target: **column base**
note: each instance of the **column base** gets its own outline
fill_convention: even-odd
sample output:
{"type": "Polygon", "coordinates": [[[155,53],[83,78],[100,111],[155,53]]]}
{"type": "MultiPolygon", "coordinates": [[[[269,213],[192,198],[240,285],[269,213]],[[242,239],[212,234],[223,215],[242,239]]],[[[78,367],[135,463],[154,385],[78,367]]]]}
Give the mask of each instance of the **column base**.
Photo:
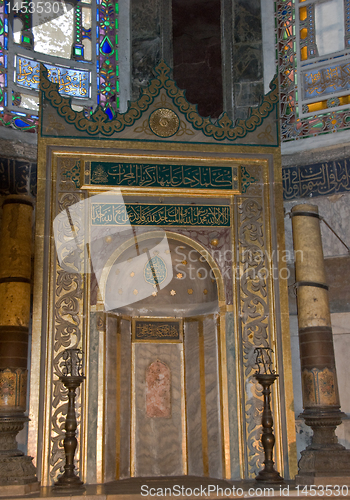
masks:
{"type": "Polygon", "coordinates": [[[25,455],[19,456],[0,456],[0,486],[11,485],[23,485],[37,482],[36,474],[36,470],[32,462],[33,458],[25,455]]]}
{"type": "Polygon", "coordinates": [[[5,498],[16,496],[22,496],[37,493],[40,491],[40,483],[38,482],[33,482],[35,483],[30,483],[22,485],[2,485],[0,489],[0,499],[3,497],[7,497],[5,498]]]}
{"type": "Polygon", "coordinates": [[[341,485],[349,483],[350,473],[350,451],[340,445],[332,447],[324,446],[324,449],[316,449],[311,446],[301,452],[301,458],[299,462],[299,472],[295,479],[297,484],[303,485],[318,484],[326,484],[336,484],[341,485]],[[330,478],[337,478],[338,483],[330,482],[330,478]],[[344,482],[339,482],[342,477],[344,478],[344,482]]]}

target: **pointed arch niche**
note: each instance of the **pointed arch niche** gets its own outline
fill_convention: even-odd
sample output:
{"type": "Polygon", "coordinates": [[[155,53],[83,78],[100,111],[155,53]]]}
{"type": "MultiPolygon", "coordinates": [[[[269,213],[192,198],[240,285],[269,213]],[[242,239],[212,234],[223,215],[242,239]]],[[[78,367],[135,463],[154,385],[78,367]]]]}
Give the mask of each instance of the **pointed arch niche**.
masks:
{"type": "Polygon", "coordinates": [[[225,343],[225,333],[222,329],[219,302],[223,308],[224,288],[222,276],[217,264],[206,248],[184,235],[168,231],[153,231],[145,232],[118,245],[107,261],[101,275],[98,303],[110,304],[106,308],[120,304],[106,313],[106,360],[105,383],[106,390],[104,456],[106,481],[135,476],[170,476],[189,475],[217,477],[225,477],[224,428],[224,408],[227,392],[226,379],[222,377],[222,347],[225,343]],[[150,262],[154,264],[154,271],[159,282],[148,296],[125,305],[123,299],[124,290],[131,290],[134,297],[141,295],[148,278],[147,271],[150,262]]]}

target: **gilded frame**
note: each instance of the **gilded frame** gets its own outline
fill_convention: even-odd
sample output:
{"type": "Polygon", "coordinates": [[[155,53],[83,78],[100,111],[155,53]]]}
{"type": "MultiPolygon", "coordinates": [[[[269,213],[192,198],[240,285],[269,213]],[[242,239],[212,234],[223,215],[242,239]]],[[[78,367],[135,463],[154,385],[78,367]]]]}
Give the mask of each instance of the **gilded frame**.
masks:
{"type": "MultiPolygon", "coordinates": [[[[84,147],[80,139],[40,138],[39,148],[37,221],[36,225],[34,305],[30,399],[28,453],[35,457],[38,473],[43,485],[50,485],[52,480],[50,476],[50,454],[51,418],[53,391],[53,362],[52,358],[55,329],[53,322],[55,293],[55,254],[52,236],[52,221],[56,212],[58,182],[57,177],[57,158],[75,158],[84,162],[128,150],[136,155],[145,154],[162,157],[167,146],[169,154],[187,153],[191,156],[208,158],[208,154],[229,157],[238,165],[261,167],[263,174],[264,223],[268,248],[284,248],[283,209],[280,152],[274,147],[256,147],[215,144],[165,144],[161,141],[152,143],[120,141],[117,146],[101,139],[97,145],[95,140],[84,139],[84,147]],[[274,183],[269,182],[273,175],[274,183]],[[37,429],[44,429],[38,434],[37,429]]],[[[276,445],[276,462],[283,475],[293,478],[297,470],[293,405],[293,395],[286,387],[292,387],[287,284],[282,280],[270,281],[269,292],[269,313],[273,319],[270,326],[273,333],[273,342],[278,342],[278,370],[283,376],[284,385],[279,381],[274,387],[274,400],[278,403],[274,412],[277,437],[284,434],[285,443],[276,445]],[[280,341],[276,337],[276,329],[280,331],[280,341]],[[282,450],[288,445],[288,457],[282,450]],[[280,411],[283,407],[284,416],[280,417],[280,411]]],[[[80,453],[81,457],[80,471],[84,482],[88,476],[86,457],[88,442],[86,419],[86,412],[83,411],[80,453]]],[[[235,317],[239,317],[239,304],[236,287],[233,288],[233,305],[227,305],[224,299],[219,297],[220,315],[220,329],[224,331],[226,313],[233,312],[235,317]]],[[[224,439],[225,477],[232,478],[229,435],[224,439]]],[[[227,380],[225,343],[221,339],[220,348],[221,377],[227,380]]],[[[248,477],[244,467],[244,436],[240,433],[239,438],[241,479],[248,477]]],[[[242,193],[215,193],[216,198],[229,198],[233,210],[242,193]]],[[[83,325],[82,347],[87,351],[89,340],[89,319],[83,325]]],[[[101,461],[97,465],[96,482],[103,482],[103,465],[101,461]]],[[[191,189],[186,189],[179,197],[198,197],[204,193],[193,193],[191,189]]],[[[237,349],[240,341],[239,325],[235,321],[234,334],[237,349]]],[[[88,382],[83,387],[83,402],[87,405],[88,395],[88,382]]],[[[237,382],[238,402],[242,399],[243,383],[237,382]]],[[[241,369],[237,360],[234,367],[239,382],[241,369]]],[[[83,298],[89,294],[89,279],[84,285],[83,298]]],[[[140,195],[139,189],[129,189],[127,195],[140,195]]],[[[232,246],[237,247],[237,236],[232,233],[232,246]]],[[[175,194],[161,191],[161,196],[166,197],[175,194]]],[[[84,184],[79,192],[88,194],[84,184]]],[[[88,309],[84,308],[84,314],[89,318],[88,309]]],[[[242,415],[238,414],[238,422],[242,422],[242,415]]],[[[103,421],[99,426],[103,434],[103,421]]],[[[101,410],[106,404],[100,401],[101,410]]],[[[146,196],[155,196],[150,194],[142,192],[146,196]]],[[[278,269],[283,263],[277,262],[278,269]]],[[[86,372],[90,368],[87,361],[86,372]]],[[[224,421],[229,419],[226,414],[224,421]]],[[[103,366],[103,356],[100,360],[103,366]]]]}

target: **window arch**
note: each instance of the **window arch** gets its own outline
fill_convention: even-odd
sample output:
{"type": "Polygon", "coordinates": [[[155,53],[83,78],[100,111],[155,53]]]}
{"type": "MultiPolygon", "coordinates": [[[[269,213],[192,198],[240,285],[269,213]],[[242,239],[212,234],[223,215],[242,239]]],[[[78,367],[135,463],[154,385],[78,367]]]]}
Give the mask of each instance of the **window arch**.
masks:
{"type": "Polygon", "coordinates": [[[92,113],[97,105],[101,105],[109,119],[113,119],[117,111],[125,110],[130,91],[126,76],[130,74],[128,57],[127,34],[130,28],[128,20],[129,0],[73,0],[69,3],[62,0],[25,0],[21,2],[14,0],[0,0],[0,121],[3,126],[22,130],[35,132],[38,122],[39,100],[39,66],[41,62],[45,64],[50,80],[58,83],[61,94],[72,98],[72,107],[77,110],[83,110],[87,116],[92,113]],[[118,55],[123,47],[124,82],[121,86],[121,66],[118,55]],[[120,29],[121,18],[124,26],[120,29]],[[121,15],[121,9],[126,10],[121,15]]]}

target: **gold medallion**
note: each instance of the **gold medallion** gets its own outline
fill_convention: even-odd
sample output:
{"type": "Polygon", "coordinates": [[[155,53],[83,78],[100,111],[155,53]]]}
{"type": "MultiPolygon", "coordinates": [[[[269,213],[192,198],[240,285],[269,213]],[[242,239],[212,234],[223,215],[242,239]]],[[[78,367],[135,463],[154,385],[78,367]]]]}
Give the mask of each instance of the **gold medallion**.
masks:
{"type": "Polygon", "coordinates": [[[175,134],[179,127],[180,122],[177,114],[173,111],[167,108],[159,108],[153,112],[150,116],[149,120],[149,124],[150,128],[155,135],[162,137],[169,137],[175,134]]]}

